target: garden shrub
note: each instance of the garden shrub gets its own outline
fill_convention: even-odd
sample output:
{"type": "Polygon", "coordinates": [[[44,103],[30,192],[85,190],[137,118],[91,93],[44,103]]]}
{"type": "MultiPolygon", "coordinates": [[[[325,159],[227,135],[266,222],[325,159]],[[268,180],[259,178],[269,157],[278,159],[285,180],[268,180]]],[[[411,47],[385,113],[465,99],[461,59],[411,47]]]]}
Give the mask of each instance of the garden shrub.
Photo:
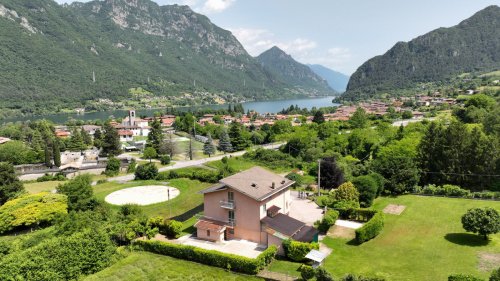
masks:
{"type": "Polygon", "coordinates": [[[168,155],[162,155],[158,158],[160,158],[160,162],[162,165],[166,165],[170,164],[171,160],[170,156],[168,155]]]}
{"type": "Polygon", "coordinates": [[[424,186],[421,190],[417,190],[416,193],[426,195],[446,196],[453,197],[457,197],[475,199],[479,199],[500,200],[500,192],[485,191],[473,192],[455,185],[448,185],[438,186],[431,184],[424,186]]]}
{"type": "Polygon", "coordinates": [[[136,240],[133,244],[142,250],[169,256],[176,258],[188,260],[225,269],[229,268],[234,271],[249,274],[255,274],[270,263],[273,259],[277,251],[277,247],[273,245],[269,247],[256,258],[254,259],[237,255],[225,253],[213,250],[208,250],[189,245],[175,244],[161,241],[149,240],[136,240]]]}
{"type": "Polygon", "coordinates": [[[377,212],[378,211],[370,209],[352,208],[347,208],[345,209],[335,209],[339,212],[339,216],[341,219],[348,220],[363,221],[365,222],[370,220],[377,212]]]}
{"type": "Polygon", "coordinates": [[[272,169],[276,168],[291,167],[295,167],[296,159],[288,154],[282,152],[278,150],[271,150],[260,148],[259,149],[245,153],[242,157],[253,160],[257,162],[262,165],[272,169]]]}
{"type": "Polygon", "coordinates": [[[460,274],[453,274],[455,275],[451,275],[448,277],[448,281],[484,281],[484,280],[470,275],[460,274]]]}
{"type": "Polygon", "coordinates": [[[371,277],[359,276],[352,274],[348,274],[342,278],[341,281],[385,281],[385,279],[376,277],[371,277]]]}
{"type": "Polygon", "coordinates": [[[332,206],[332,205],[334,202],[333,198],[329,195],[321,195],[316,197],[316,204],[320,207],[322,208],[326,206],[328,207],[332,206]]]}
{"type": "Polygon", "coordinates": [[[331,275],[326,269],[322,267],[318,267],[315,274],[316,278],[317,281],[334,281],[334,279],[331,275]]]}
{"type": "Polygon", "coordinates": [[[54,175],[51,175],[47,173],[43,176],[41,177],[36,180],[38,182],[55,181],[64,181],[68,179],[62,173],[58,173],[54,175]]]}
{"type": "Polygon", "coordinates": [[[369,240],[377,236],[382,230],[384,226],[384,218],[382,213],[381,212],[377,212],[373,217],[360,228],[355,230],[355,238],[356,242],[360,244],[369,240]]]}
{"type": "Polygon", "coordinates": [[[300,175],[296,173],[292,172],[293,173],[290,173],[285,176],[286,178],[295,182],[292,186],[293,187],[300,187],[302,185],[303,181],[303,176],[300,175]]]}
{"type": "Polygon", "coordinates": [[[462,189],[458,186],[454,185],[451,185],[447,184],[449,185],[444,185],[442,186],[444,193],[444,195],[448,196],[459,197],[467,197],[470,195],[470,191],[468,190],[462,189]]]}
{"type": "Polygon", "coordinates": [[[308,265],[302,264],[300,267],[300,271],[302,279],[304,280],[308,280],[312,279],[315,275],[315,271],[313,267],[308,265]]]}
{"type": "Polygon", "coordinates": [[[359,201],[362,207],[369,207],[372,205],[373,201],[377,196],[378,188],[378,184],[375,179],[368,175],[365,175],[354,178],[352,182],[358,191],[359,193],[359,201]]]}
{"type": "Polygon", "coordinates": [[[93,194],[92,179],[90,175],[86,174],[84,175],[80,175],[67,182],[63,184],[58,185],[56,189],[58,193],[66,195],[68,199],[68,211],[81,211],[94,209],[99,203],[96,199],[93,194]]]}
{"type": "Polygon", "coordinates": [[[169,221],[165,222],[165,235],[170,238],[174,238],[176,239],[180,237],[182,231],[183,223],[175,220],[167,220],[169,221]]]}
{"type": "Polygon", "coordinates": [[[154,163],[145,163],[147,164],[138,165],[135,172],[135,179],[138,180],[152,180],[157,178],[158,174],[158,169],[155,165],[154,163]]]}
{"type": "Polygon", "coordinates": [[[118,175],[120,171],[120,167],[121,163],[120,160],[114,157],[110,157],[108,160],[105,170],[104,174],[109,177],[118,175]]]}
{"type": "Polygon", "coordinates": [[[339,216],[339,212],[335,210],[328,210],[323,217],[317,224],[317,229],[321,232],[326,233],[330,228],[330,227],[334,225],[339,216]]]}
{"type": "Polygon", "coordinates": [[[494,270],[493,270],[489,278],[489,281],[500,281],[500,267],[498,268],[494,270]]]}
{"type": "Polygon", "coordinates": [[[131,173],[135,172],[137,164],[136,160],[133,158],[132,158],[127,168],[127,173],[131,173]]]}
{"type": "Polygon", "coordinates": [[[315,242],[309,243],[297,241],[291,239],[287,239],[282,242],[284,249],[286,257],[293,261],[300,262],[304,260],[306,255],[309,253],[312,249],[319,250],[319,244],[315,242]]]}
{"type": "Polygon", "coordinates": [[[67,214],[67,197],[60,194],[53,194],[44,192],[39,194],[26,195],[6,202],[4,205],[0,206],[0,233],[2,233],[20,228],[48,224],[52,223],[58,216],[67,214]]]}

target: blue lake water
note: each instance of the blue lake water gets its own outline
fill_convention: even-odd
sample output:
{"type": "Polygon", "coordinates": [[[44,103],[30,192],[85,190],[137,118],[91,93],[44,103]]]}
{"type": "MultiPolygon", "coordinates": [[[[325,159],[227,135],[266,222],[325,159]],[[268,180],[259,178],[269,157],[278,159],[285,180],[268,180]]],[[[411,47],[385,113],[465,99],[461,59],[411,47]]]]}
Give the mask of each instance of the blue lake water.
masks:
{"type": "MultiPolygon", "coordinates": [[[[332,103],[333,97],[322,97],[318,98],[312,98],[292,99],[282,100],[260,101],[255,101],[242,103],[244,110],[254,110],[260,113],[276,113],[295,104],[301,108],[307,108],[307,109],[331,106],[338,106],[338,104],[332,103]]],[[[83,114],[51,114],[35,116],[12,118],[0,120],[0,122],[9,122],[46,119],[54,122],[55,123],[62,124],[71,119],[80,120],[94,120],[98,119],[105,120],[111,117],[115,117],[118,118],[127,116],[128,112],[127,110],[111,110],[107,111],[91,112],[83,114]]],[[[204,108],[219,109],[228,107],[228,105],[203,105],[205,106],[182,107],[176,109],[180,110],[191,111],[204,108]]],[[[159,108],[154,109],[137,109],[136,111],[138,116],[152,116],[156,112],[161,112],[165,109],[159,108]]]]}

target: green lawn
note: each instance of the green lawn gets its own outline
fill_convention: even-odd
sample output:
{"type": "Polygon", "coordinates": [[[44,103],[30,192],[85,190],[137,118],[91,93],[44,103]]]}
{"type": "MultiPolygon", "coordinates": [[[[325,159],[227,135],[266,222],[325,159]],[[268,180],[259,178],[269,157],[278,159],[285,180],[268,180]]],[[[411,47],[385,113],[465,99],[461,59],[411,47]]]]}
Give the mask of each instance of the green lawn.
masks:
{"type": "MultiPolygon", "coordinates": [[[[488,243],[478,236],[465,232],[462,227],[460,218],[469,208],[489,206],[500,210],[500,202],[482,201],[475,200],[412,196],[408,195],[395,198],[380,198],[376,200],[374,208],[381,210],[388,204],[398,204],[405,205],[406,209],[400,216],[392,215],[386,215],[385,226],[383,231],[378,237],[361,245],[356,245],[348,240],[336,238],[325,238],[323,242],[334,250],[325,262],[325,266],[330,272],[339,277],[351,273],[383,277],[389,280],[447,280],[448,275],[458,273],[471,274],[483,278],[489,277],[489,271],[480,270],[480,253],[491,253],[500,255],[500,234],[492,236],[488,243]]],[[[279,261],[270,268],[279,272],[289,272],[297,268],[298,264],[285,264],[279,261]]]]}
{"type": "MultiPolygon", "coordinates": [[[[146,215],[151,216],[156,216],[173,217],[192,212],[192,215],[188,215],[184,220],[189,218],[196,213],[202,211],[201,205],[203,202],[203,196],[197,192],[206,188],[212,184],[200,182],[196,180],[182,179],[173,179],[168,181],[168,185],[179,189],[180,195],[169,201],[141,207],[146,215]]],[[[104,201],[104,198],[109,194],[115,191],[126,188],[145,185],[164,185],[166,182],[152,181],[134,181],[123,184],[115,182],[109,182],[95,186],[94,191],[95,195],[99,200],[104,201]]],[[[110,205],[113,209],[118,209],[119,206],[110,205]]]]}
{"type": "Polygon", "coordinates": [[[55,189],[59,184],[64,183],[64,181],[48,181],[44,182],[36,182],[24,183],[25,190],[29,193],[32,194],[48,191],[46,192],[49,192],[55,189]]]}
{"type": "Polygon", "coordinates": [[[212,280],[216,281],[221,280],[235,281],[252,280],[264,280],[257,277],[232,273],[222,269],[208,266],[192,262],[146,252],[133,252],[123,259],[114,264],[114,265],[84,279],[86,281],[102,280],[115,281],[141,281],[146,280],[150,281],[169,280],[192,280],[207,281],[212,280]]]}
{"type": "MultiPolygon", "coordinates": [[[[238,156],[234,157],[228,158],[228,162],[230,167],[236,172],[238,172],[246,170],[251,168],[255,166],[260,166],[265,167],[265,165],[259,163],[245,158],[241,156],[238,156]]],[[[209,162],[203,165],[217,169],[222,169],[223,165],[221,161],[219,160],[217,161],[209,162]]],[[[293,169],[289,168],[282,168],[278,169],[270,169],[277,173],[286,173],[291,171],[293,169]]]]}

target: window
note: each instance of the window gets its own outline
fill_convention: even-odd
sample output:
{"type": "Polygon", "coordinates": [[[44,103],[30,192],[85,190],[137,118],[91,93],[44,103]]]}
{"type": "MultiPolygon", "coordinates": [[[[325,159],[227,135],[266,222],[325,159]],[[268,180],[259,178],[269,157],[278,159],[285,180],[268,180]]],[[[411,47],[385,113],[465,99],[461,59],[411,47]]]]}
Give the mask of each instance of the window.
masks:
{"type": "Polygon", "coordinates": [[[229,202],[233,202],[234,200],[234,193],[232,192],[228,192],[228,200],[229,202]]]}
{"type": "Polygon", "coordinates": [[[233,228],[229,228],[229,234],[234,234],[234,229],[233,228]]]}
{"type": "Polygon", "coordinates": [[[234,212],[233,210],[229,210],[228,215],[228,221],[230,222],[234,222],[234,212]]]}
{"type": "Polygon", "coordinates": [[[265,214],[267,210],[266,205],[267,204],[263,204],[262,206],[262,210],[265,214]]]}
{"type": "Polygon", "coordinates": [[[206,236],[209,237],[210,237],[210,230],[207,230],[206,232],[206,236]]]}

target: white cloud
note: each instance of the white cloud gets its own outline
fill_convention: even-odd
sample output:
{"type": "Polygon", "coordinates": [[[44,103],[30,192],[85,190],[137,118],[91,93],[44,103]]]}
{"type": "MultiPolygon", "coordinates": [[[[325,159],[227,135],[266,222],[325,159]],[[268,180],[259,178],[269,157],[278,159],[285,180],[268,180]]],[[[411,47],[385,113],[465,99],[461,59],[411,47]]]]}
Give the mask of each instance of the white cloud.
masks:
{"type": "Polygon", "coordinates": [[[201,10],[207,14],[214,13],[222,12],[228,8],[233,4],[235,0],[207,0],[204,4],[201,10]]]}

